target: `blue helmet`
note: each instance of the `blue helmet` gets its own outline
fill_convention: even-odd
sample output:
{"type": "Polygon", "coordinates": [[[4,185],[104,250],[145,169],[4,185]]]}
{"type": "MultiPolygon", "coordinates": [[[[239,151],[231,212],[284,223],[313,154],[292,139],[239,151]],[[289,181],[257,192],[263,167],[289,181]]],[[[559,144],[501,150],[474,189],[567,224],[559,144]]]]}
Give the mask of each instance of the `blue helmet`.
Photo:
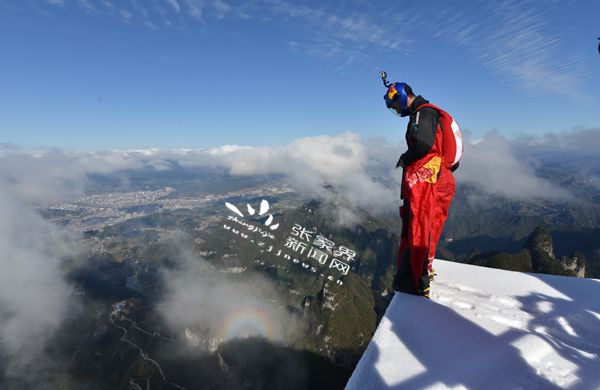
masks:
{"type": "Polygon", "coordinates": [[[384,95],[384,99],[388,108],[393,112],[403,117],[410,114],[407,104],[408,97],[407,92],[412,93],[411,87],[404,83],[395,82],[388,87],[388,92],[384,95]]]}

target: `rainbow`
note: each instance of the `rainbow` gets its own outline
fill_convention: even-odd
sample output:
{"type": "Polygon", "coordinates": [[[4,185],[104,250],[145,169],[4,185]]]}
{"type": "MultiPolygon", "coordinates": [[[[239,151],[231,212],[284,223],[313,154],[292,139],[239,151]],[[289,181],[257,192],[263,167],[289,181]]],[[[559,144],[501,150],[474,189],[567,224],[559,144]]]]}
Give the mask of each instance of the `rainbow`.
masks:
{"type": "Polygon", "coordinates": [[[279,326],[272,317],[272,315],[263,308],[258,306],[244,306],[231,311],[225,316],[217,330],[218,337],[225,341],[237,338],[262,337],[272,341],[281,339],[281,330],[279,326]]]}

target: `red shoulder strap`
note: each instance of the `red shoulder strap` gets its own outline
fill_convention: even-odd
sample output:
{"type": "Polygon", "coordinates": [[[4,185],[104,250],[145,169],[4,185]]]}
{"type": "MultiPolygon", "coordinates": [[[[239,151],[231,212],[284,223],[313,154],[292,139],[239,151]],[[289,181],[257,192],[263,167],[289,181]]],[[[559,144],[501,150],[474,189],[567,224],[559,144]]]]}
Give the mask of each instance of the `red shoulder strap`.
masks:
{"type": "Polygon", "coordinates": [[[428,107],[432,108],[436,110],[441,113],[447,114],[445,111],[438,107],[430,103],[427,103],[420,105],[417,111],[423,108],[428,107]]]}

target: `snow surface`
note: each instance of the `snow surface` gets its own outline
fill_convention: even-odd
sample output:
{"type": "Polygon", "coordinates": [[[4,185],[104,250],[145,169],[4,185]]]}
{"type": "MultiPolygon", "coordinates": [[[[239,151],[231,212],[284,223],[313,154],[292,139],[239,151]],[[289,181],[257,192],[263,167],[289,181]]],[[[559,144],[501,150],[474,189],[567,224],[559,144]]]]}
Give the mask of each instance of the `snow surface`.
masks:
{"type": "Polygon", "coordinates": [[[347,385],[347,390],[380,389],[581,389],[600,389],[600,280],[575,278],[513,272],[437,260],[433,263],[438,275],[432,283],[432,300],[401,293],[396,293],[372,339],[347,385]]]}

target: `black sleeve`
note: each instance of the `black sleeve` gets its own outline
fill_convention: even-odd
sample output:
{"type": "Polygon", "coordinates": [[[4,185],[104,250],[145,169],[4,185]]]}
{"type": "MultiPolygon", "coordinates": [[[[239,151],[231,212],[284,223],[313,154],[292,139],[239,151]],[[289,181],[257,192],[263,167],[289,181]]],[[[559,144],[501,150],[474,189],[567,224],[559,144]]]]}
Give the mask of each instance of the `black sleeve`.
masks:
{"type": "Polygon", "coordinates": [[[410,142],[408,150],[401,156],[401,158],[405,166],[406,166],[418,160],[426,155],[431,149],[435,141],[437,127],[439,116],[438,111],[429,107],[425,107],[417,112],[418,118],[415,115],[415,120],[408,124],[410,127],[409,132],[410,142]]]}

